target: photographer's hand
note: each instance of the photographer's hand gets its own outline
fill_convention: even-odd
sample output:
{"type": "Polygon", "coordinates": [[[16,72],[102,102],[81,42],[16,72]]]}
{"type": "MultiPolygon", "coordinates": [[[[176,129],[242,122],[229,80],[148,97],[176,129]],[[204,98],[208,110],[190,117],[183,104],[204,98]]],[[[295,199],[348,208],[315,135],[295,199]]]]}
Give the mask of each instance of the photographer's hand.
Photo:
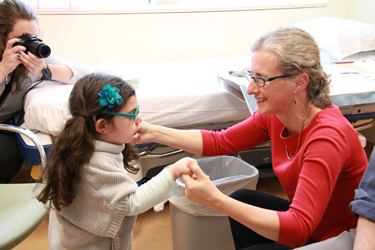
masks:
{"type": "Polygon", "coordinates": [[[0,67],[2,74],[5,74],[4,78],[5,77],[14,71],[17,66],[21,63],[20,57],[20,53],[22,53],[27,49],[23,46],[18,45],[13,47],[14,44],[20,40],[18,38],[14,38],[9,40],[8,39],[5,49],[3,53],[1,62],[0,63],[0,67]]]}
{"type": "Polygon", "coordinates": [[[30,52],[25,53],[24,51],[20,52],[20,58],[21,62],[31,74],[38,77],[42,77],[42,69],[46,68],[47,66],[47,64],[44,58],[39,58],[30,52]]]}

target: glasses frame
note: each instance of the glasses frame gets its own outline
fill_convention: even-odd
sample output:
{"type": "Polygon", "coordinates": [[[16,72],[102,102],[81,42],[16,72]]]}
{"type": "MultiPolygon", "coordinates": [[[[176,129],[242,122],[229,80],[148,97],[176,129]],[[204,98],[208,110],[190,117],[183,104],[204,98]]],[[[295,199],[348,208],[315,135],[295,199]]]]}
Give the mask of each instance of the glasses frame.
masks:
{"type": "Polygon", "coordinates": [[[292,76],[292,74],[285,74],[277,76],[271,77],[259,77],[253,76],[251,71],[245,71],[245,78],[249,81],[254,81],[255,84],[259,87],[263,87],[265,86],[267,82],[269,82],[282,78],[284,78],[292,76]]]}
{"type": "Polygon", "coordinates": [[[110,115],[121,116],[126,117],[133,120],[133,121],[137,121],[136,120],[140,112],[140,107],[141,106],[137,105],[135,111],[132,113],[113,112],[107,111],[103,111],[102,113],[110,115]]]}

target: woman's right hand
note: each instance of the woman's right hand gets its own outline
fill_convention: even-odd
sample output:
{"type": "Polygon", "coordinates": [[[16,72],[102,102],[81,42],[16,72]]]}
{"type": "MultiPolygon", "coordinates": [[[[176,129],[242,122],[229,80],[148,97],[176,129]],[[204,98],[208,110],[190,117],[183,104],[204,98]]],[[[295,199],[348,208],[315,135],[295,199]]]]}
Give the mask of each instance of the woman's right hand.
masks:
{"type": "Polygon", "coordinates": [[[153,125],[150,123],[146,122],[142,120],[141,123],[139,123],[137,132],[133,137],[131,144],[135,145],[136,144],[140,144],[148,142],[152,142],[154,137],[153,132],[153,125]]]}
{"type": "Polygon", "coordinates": [[[13,38],[7,41],[5,49],[3,53],[1,62],[0,63],[0,68],[2,72],[2,73],[6,74],[6,76],[13,72],[17,66],[21,63],[19,55],[21,51],[25,51],[27,49],[23,46],[19,45],[14,46],[15,43],[19,41],[19,38],[13,38]]]}

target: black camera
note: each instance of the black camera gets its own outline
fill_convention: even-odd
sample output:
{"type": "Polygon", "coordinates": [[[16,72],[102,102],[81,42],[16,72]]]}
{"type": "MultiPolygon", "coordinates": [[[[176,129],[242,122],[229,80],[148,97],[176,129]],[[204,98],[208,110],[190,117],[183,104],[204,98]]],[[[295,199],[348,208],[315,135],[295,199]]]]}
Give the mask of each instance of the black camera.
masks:
{"type": "Polygon", "coordinates": [[[49,46],[42,42],[42,40],[37,37],[27,33],[26,33],[17,38],[21,40],[20,41],[15,43],[14,46],[21,45],[25,47],[26,48],[26,52],[29,51],[39,58],[46,58],[51,54],[51,50],[49,46]]]}

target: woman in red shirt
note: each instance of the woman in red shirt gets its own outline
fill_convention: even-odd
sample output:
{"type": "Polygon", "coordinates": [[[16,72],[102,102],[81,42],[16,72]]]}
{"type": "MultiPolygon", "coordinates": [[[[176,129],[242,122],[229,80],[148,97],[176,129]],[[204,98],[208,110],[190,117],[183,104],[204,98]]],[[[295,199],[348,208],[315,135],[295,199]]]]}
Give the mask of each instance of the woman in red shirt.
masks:
{"type": "Polygon", "coordinates": [[[255,97],[257,104],[257,110],[251,117],[223,131],[191,130],[177,130],[143,122],[133,142],[154,141],[200,155],[208,156],[228,154],[243,151],[270,140],[272,147],[272,163],[274,172],[288,196],[288,200],[251,190],[239,190],[229,197],[220,192],[198,166],[193,166],[194,177],[184,176],[187,197],[195,201],[211,207],[230,217],[231,227],[236,249],[288,249],[331,237],[356,226],[356,219],[349,209],[349,204],[367,165],[367,158],[354,129],[329,98],[329,80],[320,63],[320,51],[312,37],[303,30],[296,28],[281,28],[262,37],[254,44],[251,68],[246,74],[250,82],[247,92],[255,97]]]}

